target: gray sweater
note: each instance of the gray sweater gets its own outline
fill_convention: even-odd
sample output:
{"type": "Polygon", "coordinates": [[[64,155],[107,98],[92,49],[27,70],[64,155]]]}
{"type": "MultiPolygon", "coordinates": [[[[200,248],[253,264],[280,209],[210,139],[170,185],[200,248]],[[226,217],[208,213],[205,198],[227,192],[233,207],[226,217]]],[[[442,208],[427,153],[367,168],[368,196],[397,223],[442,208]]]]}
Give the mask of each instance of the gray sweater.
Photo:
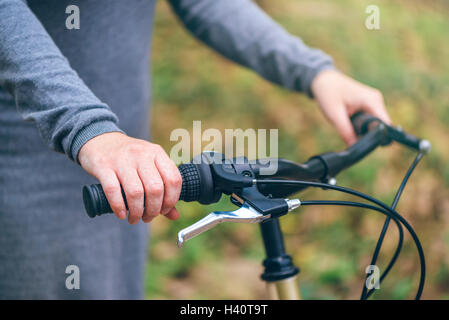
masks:
{"type": "MultiPolygon", "coordinates": [[[[121,130],[133,137],[149,139],[150,71],[149,62],[154,5],[154,0],[28,0],[0,0],[0,298],[89,299],[142,298],[147,248],[147,226],[142,223],[132,226],[111,216],[90,220],[83,211],[81,185],[96,182],[77,163],[78,152],[85,142],[102,133],[121,130]],[[66,28],[66,7],[75,3],[80,9],[80,30],[66,28]],[[76,265],[80,272],[80,289],[68,289],[66,267],[76,265]]],[[[289,34],[249,0],[172,0],[171,4],[174,11],[189,30],[202,41],[233,61],[253,69],[266,79],[290,89],[310,94],[310,84],[317,73],[332,66],[332,60],[320,51],[307,48],[300,39],[289,34]]]]}

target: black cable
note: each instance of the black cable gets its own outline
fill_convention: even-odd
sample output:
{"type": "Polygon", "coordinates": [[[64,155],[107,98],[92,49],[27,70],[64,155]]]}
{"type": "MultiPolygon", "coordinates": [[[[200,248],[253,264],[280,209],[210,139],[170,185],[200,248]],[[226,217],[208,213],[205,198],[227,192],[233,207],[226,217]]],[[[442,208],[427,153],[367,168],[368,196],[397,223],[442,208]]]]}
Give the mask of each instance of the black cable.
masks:
{"type": "Polygon", "coordinates": [[[256,184],[285,184],[297,185],[321,188],[334,190],[346,193],[362,198],[379,206],[388,211],[400,221],[408,231],[412,237],[417,249],[419,257],[420,263],[420,279],[418,288],[417,293],[415,299],[420,299],[424,287],[426,270],[425,265],[425,259],[423,250],[420,242],[415,232],[408,222],[400,215],[396,211],[392,209],[387,205],[380,201],[370,196],[352,189],[347,188],[318,182],[305,181],[299,180],[282,180],[269,179],[265,180],[255,180],[256,184]]]}
{"type": "MultiPolygon", "coordinates": [[[[418,153],[413,162],[402,181],[400,186],[394,198],[391,208],[395,210],[406,184],[414,170],[423,156],[423,153],[418,153]]],[[[377,260],[388,228],[389,226],[390,218],[391,217],[387,216],[385,221],[381,232],[377,242],[376,247],[371,260],[371,265],[376,265],[377,260]]],[[[379,280],[379,284],[380,284],[392,268],[394,265],[401,251],[396,250],[386,269],[382,274],[379,280]]],[[[362,289],[361,300],[365,300],[369,298],[374,292],[374,290],[367,291],[365,284],[362,289]]]]}
{"type": "MultiPolygon", "coordinates": [[[[399,236],[398,244],[396,250],[398,252],[400,252],[403,244],[403,230],[400,222],[387,211],[381,208],[363,203],[356,202],[342,201],[315,200],[311,201],[309,200],[307,201],[302,201],[301,204],[302,206],[307,205],[333,205],[348,206],[359,207],[377,211],[382,213],[395,222],[398,228],[399,236]]],[[[366,286],[367,279],[365,279],[364,286],[366,286]]],[[[379,281],[379,285],[380,283],[382,281],[379,281]]]]}

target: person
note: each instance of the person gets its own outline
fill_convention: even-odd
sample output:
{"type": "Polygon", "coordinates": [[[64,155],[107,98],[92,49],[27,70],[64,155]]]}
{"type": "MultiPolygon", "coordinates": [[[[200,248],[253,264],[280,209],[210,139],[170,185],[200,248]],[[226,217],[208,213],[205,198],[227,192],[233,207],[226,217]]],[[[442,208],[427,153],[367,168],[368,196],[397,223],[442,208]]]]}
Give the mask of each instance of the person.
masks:
{"type": "MultiPolygon", "coordinates": [[[[150,67],[151,39],[155,2],[151,0],[80,0],[76,1],[80,15],[80,29],[66,29],[66,8],[73,3],[68,0],[0,0],[0,299],[139,299],[144,297],[143,289],[148,237],[148,223],[160,215],[176,220],[180,215],[175,207],[180,191],[181,177],[175,165],[160,146],[149,142],[150,67]],[[118,219],[113,216],[90,220],[84,212],[80,191],[82,185],[95,183],[100,181],[118,219]],[[119,189],[122,185],[129,204],[128,224],[122,220],[128,215],[119,189]]],[[[225,57],[251,69],[272,82],[315,98],[327,118],[334,124],[341,136],[348,145],[357,140],[348,117],[356,111],[363,110],[390,122],[381,93],[346,76],[335,69],[331,58],[320,50],[309,48],[298,38],[288,33],[250,0],[171,0],[170,5],[184,25],[193,35],[225,57]]]]}

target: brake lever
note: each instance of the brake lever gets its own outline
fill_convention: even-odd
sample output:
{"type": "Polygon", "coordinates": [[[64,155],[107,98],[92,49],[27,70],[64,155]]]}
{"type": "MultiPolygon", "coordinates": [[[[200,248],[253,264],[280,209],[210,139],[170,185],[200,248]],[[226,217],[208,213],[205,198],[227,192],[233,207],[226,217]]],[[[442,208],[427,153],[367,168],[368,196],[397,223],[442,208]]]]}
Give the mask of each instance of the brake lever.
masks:
{"type": "Polygon", "coordinates": [[[271,215],[264,215],[260,213],[253,208],[245,202],[241,206],[241,207],[233,211],[219,211],[213,212],[209,214],[189,227],[182,229],[178,234],[178,247],[182,248],[185,242],[202,233],[212,228],[218,224],[224,222],[253,223],[259,223],[271,217],[271,215]]]}
{"type": "MultiPolygon", "coordinates": [[[[209,214],[189,227],[187,227],[178,232],[178,247],[182,248],[185,242],[223,222],[252,223],[259,223],[271,218],[271,214],[263,215],[246,202],[243,202],[239,208],[233,211],[217,211],[209,214]]],[[[285,199],[289,212],[299,207],[301,203],[299,199],[285,199]]]]}

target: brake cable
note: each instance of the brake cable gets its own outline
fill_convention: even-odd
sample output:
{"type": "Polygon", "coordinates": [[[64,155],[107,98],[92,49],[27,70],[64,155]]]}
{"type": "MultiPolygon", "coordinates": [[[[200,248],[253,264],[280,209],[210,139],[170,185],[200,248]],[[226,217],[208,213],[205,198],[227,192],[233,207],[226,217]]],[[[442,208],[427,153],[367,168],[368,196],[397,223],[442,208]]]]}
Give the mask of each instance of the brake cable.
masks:
{"type": "MultiPolygon", "coordinates": [[[[418,153],[416,157],[411,165],[402,181],[400,186],[394,198],[391,208],[395,210],[407,182],[408,182],[409,178],[420,161],[423,157],[423,153],[418,153]]],[[[371,265],[375,265],[377,261],[378,256],[380,252],[382,244],[387,232],[390,220],[390,216],[387,216],[385,221],[381,232],[377,242],[376,247],[371,260],[371,265]]],[[[382,274],[379,280],[379,284],[380,284],[392,268],[394,265],[400,253],[401,249],[398,247],[384,272],[382,274]]],[[[370,290],[367,292],[366,286],[363,286],[361,297],[361,300],[365,300],[369,298],[374,292],[374,290],[370,290]]]]}
{"type": "MultiPolygon", "coordinates": [[[[403,244],[403,230],[400,222],[387,211],[379,207],[370,205],[363,203],[357,202],[326,200],[309,200],[307,201],[302,201],[301,204],[302,206],[307,205],[328,205],[349,206],[363,208],[371,210],[377,211],[387,216],[388,220],[392,219],[396,224],[398,228],[399,236],[398,244],[395,252],[400,252],[403,244]]],[[[376,285],[378,283],[380,286],[381,280],[380,280],[374,284],[376,285]]],[[[367,276],[364,283],[366,284],[368,278],[367,276]]],[[[383,274],[381,277],[383,276],[387,276],[383,274]]]]}
{"type": "Polygon", "coordinates": [[[370,196],[358,191],[348,188],[318,182],[314,182],[299,180],[278,180],[274,179],[260,180],[255,179],[254,183],[258,185],[269,184],[287,184],[329,189],[353,195],[373,203],[389,212],[400,221],[410,234],[414,242],[418,252],[420,263],[420,279],[418,288],[415,299],[419,300],[422,294],[425,281],[425,273],[426,273],[424,253],[419,239],[414,230],[407,221],[393,209],[384,203],[370,196]]]}

